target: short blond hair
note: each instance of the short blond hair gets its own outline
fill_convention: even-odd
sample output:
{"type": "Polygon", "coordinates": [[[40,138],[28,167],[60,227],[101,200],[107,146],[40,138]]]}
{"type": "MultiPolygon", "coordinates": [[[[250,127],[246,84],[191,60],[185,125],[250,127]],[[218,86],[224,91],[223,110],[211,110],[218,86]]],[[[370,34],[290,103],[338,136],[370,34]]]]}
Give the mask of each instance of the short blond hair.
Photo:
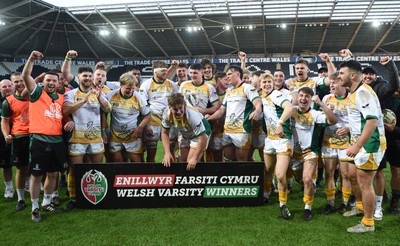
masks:
{"type": "Polygon", "coordinates": [[[259,77],[258,82],[259,82],[265,79],[272,79],[272,81],[274,80],[273,75],[270,73],[264,73],[259,77]]]}
{"type": "Polygon", "coordinates": [[[131,72],[127,72],[123,74],[119,77],[120,86],[129,85],[135,85],[133,86],[138,87],[138,81],[135,76],[130,73],[131,72]]]}

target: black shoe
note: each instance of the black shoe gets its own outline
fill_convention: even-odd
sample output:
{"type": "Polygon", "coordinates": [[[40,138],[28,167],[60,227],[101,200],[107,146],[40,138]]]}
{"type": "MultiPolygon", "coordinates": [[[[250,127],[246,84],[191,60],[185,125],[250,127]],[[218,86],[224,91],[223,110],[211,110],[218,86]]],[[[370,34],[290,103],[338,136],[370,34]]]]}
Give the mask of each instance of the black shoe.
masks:
{"type": "Polygon", "coordinates": [[[39,208],[36,208],[36,210],[35,208],[33,212],[32,210],[31,217],[32,221],[35,222],[40,222],[42,218],[40,213],[39,208]]]}
{"type": "Polygon", "coordinates": [[[288,193],[289,195],[292,191],[292,186],[288,186],[288,193]]]}
{"type": "Polygon", "coordinates": [[[280,207],[280,211],[282,218],[286,219],[287,220],[291,220],[293,218],[289,210],[286,205],[284,205],[280,207]]]}
{"type": "Polygon", "coordinates": [[[52,203],[56,206],[57,206],[61,205],[61,201],[59,197],[53,197],[52,199],[52,203]]]}
{"type": "Polygon", "coordinates": [[[400,209],[398,205],[399,202],[398,199],[394,198],[392,198],[390,205],[389,210],[391,214],[400,214],[400,209]]]}
{"type": "Polygon", "coordinates": [[[270,204],[270,202],[271,202],[269,197],[263,197],[264,204],[270,204]]]}
{"type": "Polygon", "coordinates": [[[322,211],[321,209],[321,214],[326,215],[336,212],[336,210],[334,206],[329,204],[328,203],[322,211]]]}
{"type": "Polygon", "coordinates": [[[55,203],[51,203],[49,204],[48,204],[44,206],[42,206],[42,210],[49,212],[56,213],[60,212],[62,211],[53,204],[55,203]]]}
{"type": "Polygon", "coordinates": [[[322,181],[321,180],[317,180],[316,183],[316,187],[318,188],[322,188],[322,181]]]}
{"type": "Polygon", "coordinates": [[[70,200],[66,206],[64,207],[64,211],[69,212],[76,208],[76,201],[74,201],[70,200]]]}
{"type": "Polygon", "coordinates": [[[25,209],[25,201],[24,200],[20,200],[19,202],[18,200],[18,203],[16,207],[16,211],[23,211],[21,210],[25,209]]]}
{"type": "Polygon", "coordinates": [[[337,210],[339,214],[344,214],[347,210],[347,205],[343,203],[341,203],[341,204],[337,210]]]}
{"type": "Polygon", "coordinates": [[[312,218],[312,211],[308,209],[305,209],[302,218],[304,221],[310,221],[312,218]]]}

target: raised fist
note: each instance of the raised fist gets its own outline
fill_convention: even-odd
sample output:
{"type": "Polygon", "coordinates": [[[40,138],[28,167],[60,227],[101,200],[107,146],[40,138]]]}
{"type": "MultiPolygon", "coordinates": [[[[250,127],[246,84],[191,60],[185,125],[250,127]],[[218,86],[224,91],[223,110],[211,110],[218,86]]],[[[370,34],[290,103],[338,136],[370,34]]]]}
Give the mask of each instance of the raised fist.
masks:
{"type": "Polygon", "coordinates": [[[339,51],[339,54],[343,57],[347,57],[352,56],[352,52],[348,49],[343,49],[339,51]]]}
{"type": "Polygon", "coordinates": [[[69,50],[66,55],[66,57],[72,59],[78,56],[78,52],[74,50],[69,50]]]}
{"type": "Polygon", "coordinates": [[[247,54],[245,52],[239,51],[238,54],[239,58],[242,60],[246,59],[247,54]]]}
{"type": "Polygon", "coordinates": [[[383,57],[382,57],[380,61],[380,64],[384,65],[391,61],[391,60],[392,59],[387,56],[383,57]]]}
{"type": "Polygon", "coordinates": [[[319,56],[322,60],[326,62],[330,61],[330,58],[328,54],[326,53],[320,53],[319,56]]]}
{"type": "Polygon", "coordinates": [[[30,55],[29,59],[34,60],[39,60],[43,58],[44,56],[41,52],[37,51],[32,51],[31,55],[30,55]]]}

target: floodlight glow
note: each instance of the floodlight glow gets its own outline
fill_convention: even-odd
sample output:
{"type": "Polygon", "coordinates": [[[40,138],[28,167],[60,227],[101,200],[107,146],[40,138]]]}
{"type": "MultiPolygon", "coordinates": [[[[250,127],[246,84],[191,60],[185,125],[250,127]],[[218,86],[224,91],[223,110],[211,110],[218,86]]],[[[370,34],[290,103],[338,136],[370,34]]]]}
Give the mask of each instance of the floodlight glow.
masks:
{"type": "Polygon", "coordinates": [[[188,27],[187,31],[188,29],[188,32],[192,32],[193,28],[192,30],[192,27],[188,27]]]}
{"type": "Polygon", "coordinates": [[[284,30],[287,26],[286,24],[282,24],[281,26],[284,30]]]}
{"type": "Polygon", "coordinates": [[[371,24],[375,27],[378,27],[380,24],[380,22],[376,21],[375,21],[371,24]]]}
{"type": "Polygon", "coordinates": [[[4,23],[1,19],[0,21],[0,25],[3,26],[5,25],[5,21],[4,23]]]}
{"type": "Polygon", "coordinates": [[[230,30],[231,26],[230,25],[226,25],[225,28],[226,30],[230,30]]]}
{"type": "Polygon", "coordinates": [[[124,36],[126,36],[128,32],[127,29],[123,28],[120,28],[119,31],[119,35],[124,36]]]}
{"type": "Polygon", "coordinates": [[[250,30],[254,28],[251,24],[249,27],[250,30]]]}
{"type": "Polygon", "coordinates": [[[111,33],[107,30],[102,30],[98,33],[101,33],[99,34],[103,36],[107,36],[111,33]]]}

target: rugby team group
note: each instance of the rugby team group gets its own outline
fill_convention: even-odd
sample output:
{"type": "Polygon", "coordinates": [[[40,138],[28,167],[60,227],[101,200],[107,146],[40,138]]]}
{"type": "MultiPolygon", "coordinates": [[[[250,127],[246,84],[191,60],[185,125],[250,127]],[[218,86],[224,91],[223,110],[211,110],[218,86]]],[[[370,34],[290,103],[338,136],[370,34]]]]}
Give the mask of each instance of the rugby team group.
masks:
{"type": "Polygon", "coordinates": [[[22,71],[11,74],[10,80],[5,79],[0,82],[1,100],[1,131],[0,157],[6,187],[4,196],[11,199],[14,195],[12,166],[16,166],[15,183],[18,200],[16,211],[25,209],[24,190],[29,187],[32,209],[31,219],[36,222],[41,221],[41,210],[51,212],[59,211],[60,201],[58,191],[59,180],[67,179],[69,201],[64,210],[69,211],[76,207],[76,194],[73,166],[82,163],[143,162],[155,162],[158,141],[162,141],[164,152],[162,163],[167,168],[174,162],[187,162],[187,171],[194,171],[198,162],[252,161],[256,148],[265,165],[264,201],[268,204],[275,186],[279,197],[279,211],[282,218],[289,220],[293,217],[287,205],[288,194],[291,190],[293,177],[303,189],[304,212],[301,218],[307,222],[313,218],[312,208],[317,182],[318,166],[325,169],[325,188],[327,203],[321,214],[339,213],[346,217],[362,215],[361,223],[347,229],[351,234],[375,231],[374,220],[383,220],[382,203],[386,182],[383,170],[389,161],[392,176],[390,210],[394,214],[399,214],[400,184],[400,161],[396,157],[400,149],[400,129],[395,117],[400,114],[399,77],[396,65],[389,57],[383,57],[380,62],[387,70],[387,81],[378,75],[375,66],[363,67],[354,59],[350,50],[345,49],[338,52],[344,59],[337,69],[326,52],[318,55],[327,65],[319,69],[317,77],[309,77],[308,60],[298,59],[295,64],[295,77],[286,79],[283,70],[249,72],[246,68],[246,53],[238,52],[242,65],[227,65],[225,71],[216,71],[215,65],[208,59],[189,65],[175,61],[169,66],[163,61],[153,61],[153,77],[143,81],[139,67],[129,67],[116,83],[107,81],[107,70],[104,62],[97,63],[94,72],[91,67],[79,67],[77,76],[71,73],[71,61],[78,56],[78,51],[68,50],[61,70],[51,70],[35,78],[31,77],[35,61],[42,59],[44,54],[33,50],[22,71]],[[341,194],[341,206],[335,207],[336,192],[341,194]],[[41,187],[44,192],[41,207],[39,203],[41,187]]]}

